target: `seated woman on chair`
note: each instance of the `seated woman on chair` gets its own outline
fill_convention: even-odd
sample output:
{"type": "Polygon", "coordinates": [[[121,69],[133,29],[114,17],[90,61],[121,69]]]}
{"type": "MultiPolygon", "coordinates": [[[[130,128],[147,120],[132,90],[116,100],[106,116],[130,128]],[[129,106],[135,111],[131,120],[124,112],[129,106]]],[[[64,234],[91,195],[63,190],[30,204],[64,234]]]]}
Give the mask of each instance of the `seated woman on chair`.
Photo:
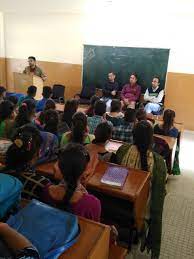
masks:
{"type": "Polygon", "coordinates": [[[0,103],[0,138],[5,138],[10,139],[12,134],[12,128],[14,124],[14,116],[15,118],[14,109],[14,105],[9,101],[4,101],[0,103]]]}
{"type": "Polygon", "coordinates": [[[136,73],[132,73],[129,78],[129,83],[123,86],[123,88],[121,94],[122,101],[125,107],[131,108],[135,109],[135,105],[138,100],[139,100],[141,93],[141,87],[137,84],[138,78],[136,73]]]}
{"type": "Polygon", "coordinates": [[[151,125],[146,121],[140,121],[135,127],[133,133],[133,144],[125,144],[119,148],[116,154],[115,162],[126,167],[138,169],[150,172],[151,174],[151,186],[150,193],[151,195],[149,205],[150,203],[150,207],[146,217],[150,227],[146,242],[147,247],[151,249],[152,254],[153,258],[159,258],[161,238],[162,228],[162,216],[164,200],[166,192],[165,190],[166,174],[167,172],[166,165],[163,158],[159,155],[152,151],[153,133],[153,129],[151,125]]]}

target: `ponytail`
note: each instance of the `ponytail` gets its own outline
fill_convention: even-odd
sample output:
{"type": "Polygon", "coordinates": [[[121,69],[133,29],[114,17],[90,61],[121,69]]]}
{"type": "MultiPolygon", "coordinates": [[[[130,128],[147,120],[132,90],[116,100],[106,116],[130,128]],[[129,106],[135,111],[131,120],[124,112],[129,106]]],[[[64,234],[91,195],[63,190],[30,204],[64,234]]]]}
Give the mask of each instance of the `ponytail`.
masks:
{"type": "Polygon", "coordinates": [[[173,110],[167,109],[169,110],[165,110],[163,118],[164,124],[163,122],[163,126],[164,134],[167,135],[169,134],[169,130],[170,130],[174,123],[175,113],[173,110]]]}
{"type": "Polygon", "coordinates": [[[87,126],[87,119],[86,115],[81,112],[76,112],[78,113],[75,113],[72,119],[72,142],[76,143],[83,144],[84,140],[84,138],[87,126]]]}
{"type": "Polygon", "coordinates": [[[85,148],[82,146],[83,145],[70,143],[71,144],[66,145],[64,149],[63,148],[60,154],[59,152],[59,167],[64,178],[64,179],[66,186],[66,191],[64,199],[64,206],[67,208],[69,205],[71,199],[77,187],[78,181],[81,175],[82,175],[86,168],[87,164],[89,161],[89,155],[85,148]]]}

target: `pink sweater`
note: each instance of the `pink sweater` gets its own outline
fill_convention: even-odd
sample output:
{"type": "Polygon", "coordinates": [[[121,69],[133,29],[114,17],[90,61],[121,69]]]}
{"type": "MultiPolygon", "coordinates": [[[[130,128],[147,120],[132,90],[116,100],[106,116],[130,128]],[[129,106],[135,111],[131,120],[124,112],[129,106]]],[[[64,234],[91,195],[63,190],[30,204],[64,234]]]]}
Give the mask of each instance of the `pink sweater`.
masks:
{"type": "Polygon", "coordinates": [[[141,92],[141,88],[140,86],[136,84],[137,85],[132,86],[129,84],[128,84],[124,85],[124,86],[121,93],[121,98],[124,99],[128,99],[130,101],[135,101],[135,102],[139,100],[141,92]]]}

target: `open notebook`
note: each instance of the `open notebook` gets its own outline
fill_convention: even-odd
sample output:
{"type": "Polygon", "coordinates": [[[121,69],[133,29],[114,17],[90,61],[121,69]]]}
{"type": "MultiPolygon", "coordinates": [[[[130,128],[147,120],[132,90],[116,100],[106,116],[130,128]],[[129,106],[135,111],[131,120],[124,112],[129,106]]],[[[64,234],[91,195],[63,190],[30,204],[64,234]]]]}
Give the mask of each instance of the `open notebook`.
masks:
{"type": "Polygon", "coordinates": [[[105,173],[101,179],[101,183],[109,185],[117,188],[121,188],[123,187],[128,174],[128,170],[129,169],[116,166],[109,166],[105,172],[105,173]]]}

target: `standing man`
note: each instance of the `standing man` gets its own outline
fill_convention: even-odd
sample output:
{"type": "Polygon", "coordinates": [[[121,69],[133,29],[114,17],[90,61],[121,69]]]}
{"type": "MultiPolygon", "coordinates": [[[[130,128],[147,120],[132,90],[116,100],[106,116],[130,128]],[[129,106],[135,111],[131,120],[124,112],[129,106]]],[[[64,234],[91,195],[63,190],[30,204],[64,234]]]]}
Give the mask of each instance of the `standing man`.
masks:
{"type": "Polygon", "coordinates": [[[106,102],[106,106],[107,106],[106,110],[107,112],[110,111],[110,108],[113,97],[115,99],[117,97],[117,93],[119,89],[119,85],[118,82],[115,81],[116,76],[114,72],[109,72],[108,75],[108,80],[105,84],[102,91],[103,93],[103,95],[102,100],[106,102]]]}
{"type": "Polygon", "coordinates": [[[144,100],[148,103],[145,105],[145,109],[146,113],[158,112],[160,111],[163,104],[162,102],[164,95],[164,90],[160,88],[160,78],[156,76],[155,76],[152,81],[152,86],[148,88],[147,89],[144,95],[144,100]]]}
{"type": "Polygon", "coordinates": [[[36,58],[32,56],[28,57],[28,59],[29,66],[27,66],[23,72],[25,74],[31,75],[35,75],[42,78],[43,82],[44,81],[48,78],[46,76],[41,69],[42,68],[39,68],[36,64],[36,58]]]}
{"type": "Polygon", "coordinates": [[[141,93],[141,88],[137,83],[138,78],[136,73],[132,73],[129,78],[129,83],[125,85],[124,86],[121,93],[121,96],[123,104],[125,107],[135,109],[135,105],[138,100],[139,100],[141,93]]]}

